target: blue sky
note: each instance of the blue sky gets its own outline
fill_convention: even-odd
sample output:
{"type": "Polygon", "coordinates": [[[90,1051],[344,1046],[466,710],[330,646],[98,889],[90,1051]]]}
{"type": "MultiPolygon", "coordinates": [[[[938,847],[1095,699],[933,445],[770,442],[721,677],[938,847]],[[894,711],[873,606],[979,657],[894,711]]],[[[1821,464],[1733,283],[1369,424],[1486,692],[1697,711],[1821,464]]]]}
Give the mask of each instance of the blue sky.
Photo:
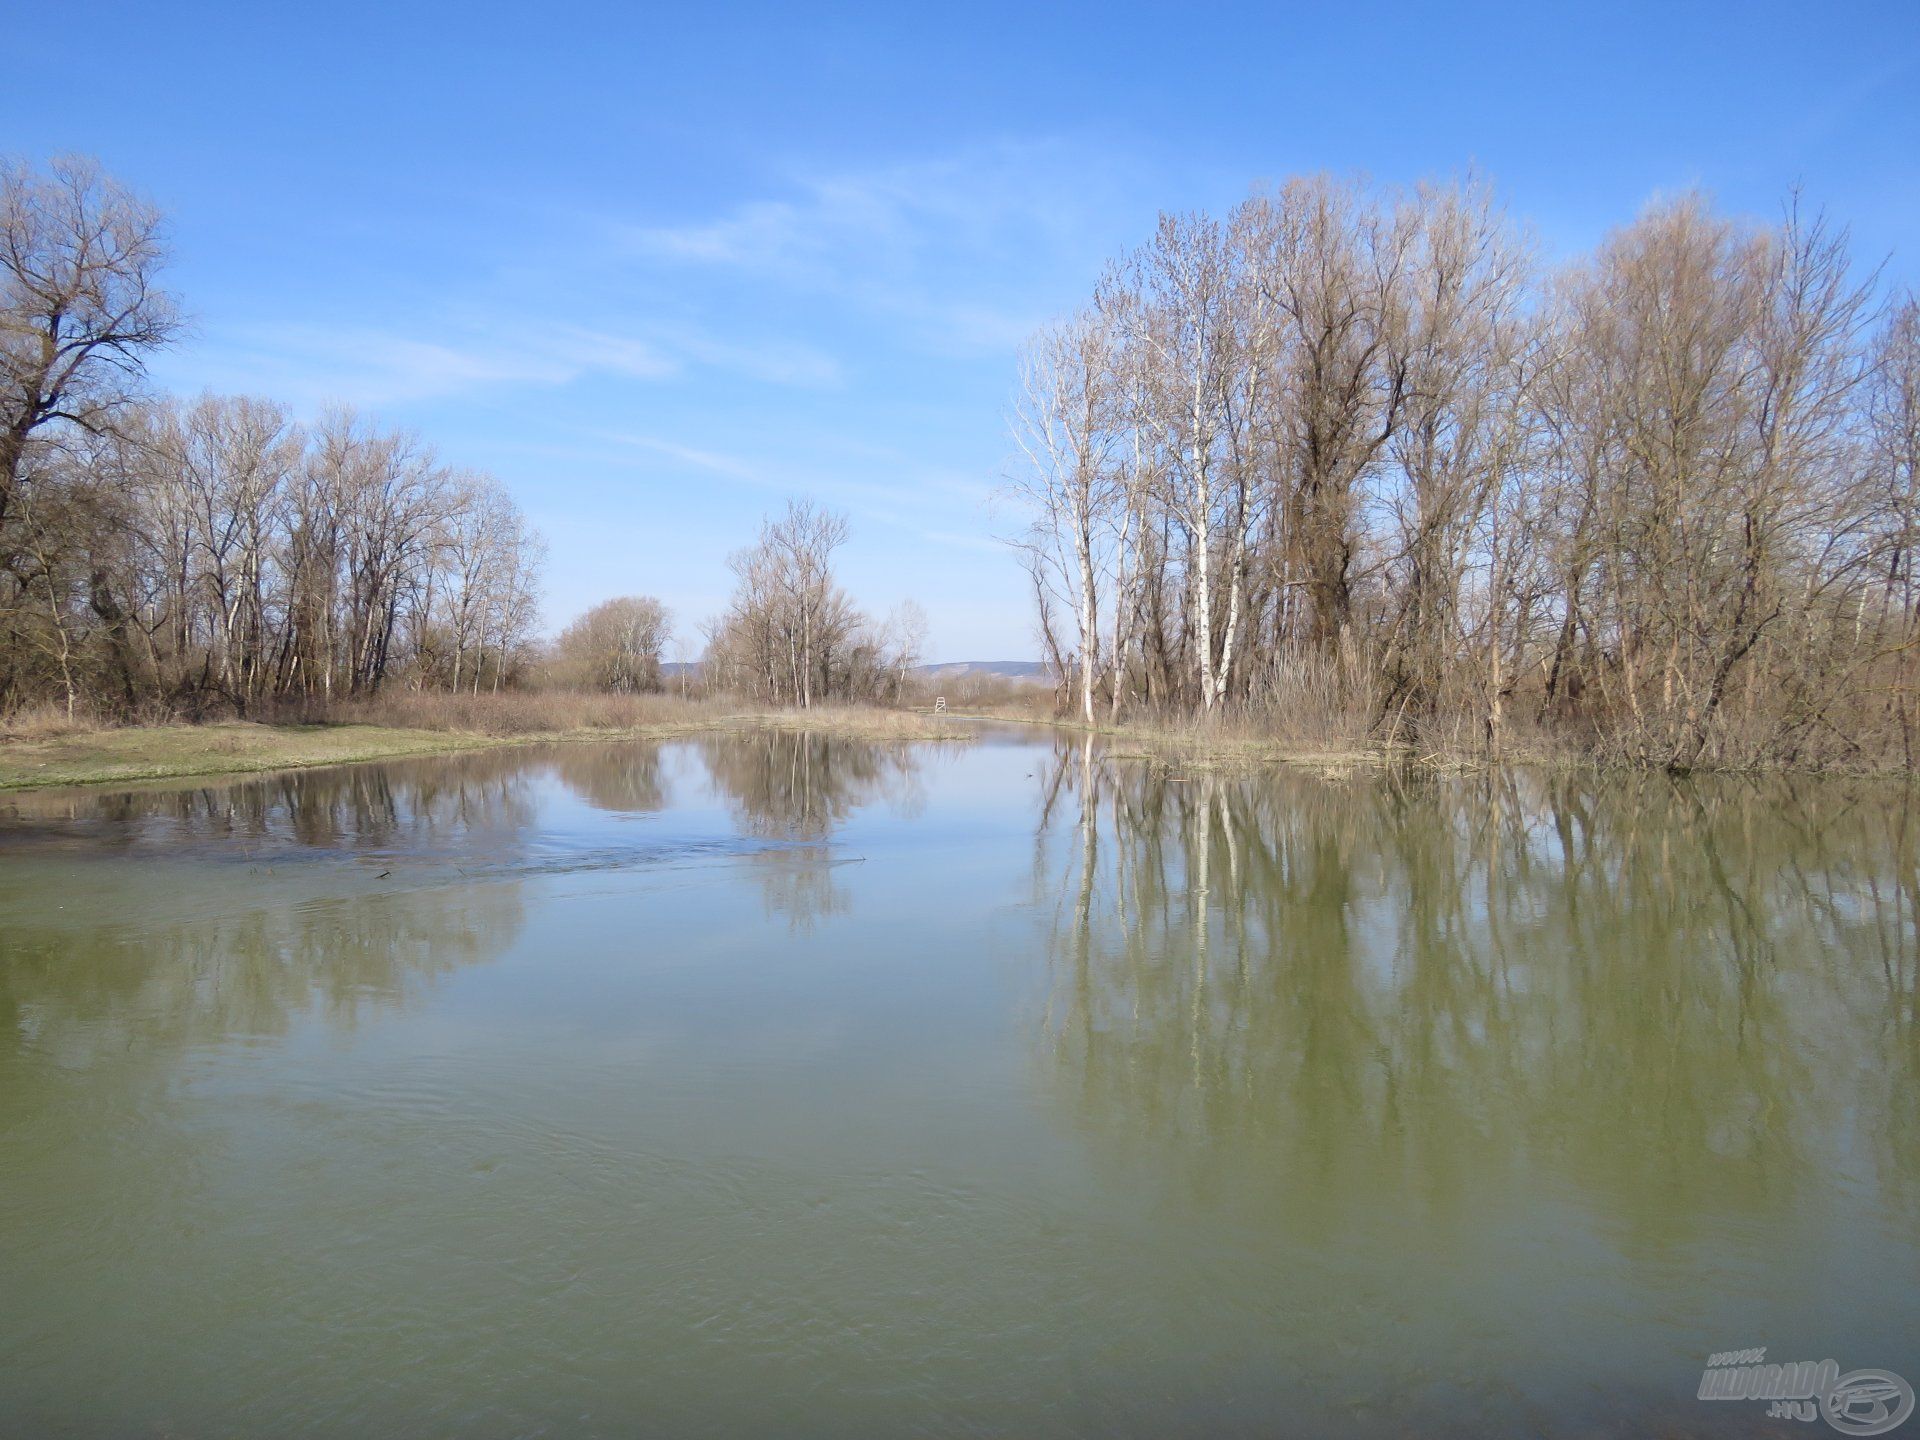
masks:
{"type": "Polygon", "coordinates": [[[932,659],[1023,658],[1036,654],[1022,580],[996,537],[1015,523],[994,497],[1010,462],[1004,418],[1020,338],[1087,295],[1103,261],[1146,238],[1158,209],[1225,208],[1255,183],[1324,168],[1399,182],[1480,166],[1553,256],[1578,253],[1659,193],[1699,185],[1732,211],[1773,214],[1790,184],[1852,226],[1858,254],[1904,285],[1920,279],[1920,3],[1375,5],[1320,4],[844,7],[587,4],[69,5],[43,35],[73,48],[16,55],[0,93],[0,151],[92,153],[168,209],[193,336],[154,368],[164,385],[273,394],[308,414],[333,399],[420,429],[449,461],[499,473],[550,540],[549,623],[614,593],[656,593],[674,607],[689,643],[728,591],[724,560],[786,496],[813,496],[852,514],[844,581],[876,613],[912,596],[930,613],[932,659]]]}

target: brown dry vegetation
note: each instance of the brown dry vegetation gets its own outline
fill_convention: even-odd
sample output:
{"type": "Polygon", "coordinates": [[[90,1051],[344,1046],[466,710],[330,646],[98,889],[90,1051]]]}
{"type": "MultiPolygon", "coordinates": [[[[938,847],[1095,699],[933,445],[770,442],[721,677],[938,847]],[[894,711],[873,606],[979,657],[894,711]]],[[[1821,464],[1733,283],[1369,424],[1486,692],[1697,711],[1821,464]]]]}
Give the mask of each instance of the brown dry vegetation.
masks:
{"type": "Polygon", "coordinates": [[[363,699],[291,709],[290,717],[324,723],[373,725],[508,738],[589,731],[610,732],[713,723],[726,717],[728,709],[715,701],[662,693],[639,694],[556,690],[491,693],[387,692],[363,699]]]}
{"type": "Polygon", "coordinates": [[[1911,768],[1920,695],[1920,304],[1853,265],[1844,229],[1790,201],[1774,224],[1720,216],[1698,195],[1658,203],[1578,262],[1551,269],[1478,181],[1398,191],[1315,176],[1255,195],[1223,217],[1165,215],[1152,239],[1110,269],[1086,309],[1041,333],[1025,358],[1015,431],[1027,460],[1015,484],[1033,520],[1024,542],[1042,641],[1069,707],[1087,724],[1191,715],[1196,736],[1242,725],[1291,740],[1510,758],[1545,743],[1598,761],[1659,768],[1911,768]]]}
{"type": "Polygon", "coordinates": [[[371,725],[502,738],[544,737],[708,729],[737,723],[776,728],[816,728],[877,738],[963,738],[970,732],[952,722],[918,712],[841,703],[818,703],[806,710],[773,709],[716,696],[685,697],[671,693],[615,694],[587,691],[517,691],[498,694],[391,693],[364,700],[296,712],[300,719],[322,723],[371,725]]]}
{"type": "Polygon", "coordinates": [[[88,784],[134,784],[172,778],[304,768],[516,744],[626,738],[657,738],[740,729],[808,729],[878,741],[968,740],[975,731],[967,724],[920,713],[846,705],[818,705],[808,712],[755,710],[717,699],[554,691],[471,695],[439,692],[394,693],[352,702],[285,707],[269,720],[130,725],[113,723],[79,712],[70,720],[63,705],[42,705],[0,718],[0,790],[88,784]]]}

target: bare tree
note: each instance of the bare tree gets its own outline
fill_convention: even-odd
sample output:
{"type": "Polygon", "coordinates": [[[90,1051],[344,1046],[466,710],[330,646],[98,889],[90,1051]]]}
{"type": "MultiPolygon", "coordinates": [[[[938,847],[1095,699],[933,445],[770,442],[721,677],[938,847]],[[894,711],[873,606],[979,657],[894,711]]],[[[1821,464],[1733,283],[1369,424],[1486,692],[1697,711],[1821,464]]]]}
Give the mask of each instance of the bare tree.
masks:
{"type": "Polygon", "coordinates": [[[791,502],[780,517],[766,521],[755,545],[735,554],[729,562],[738,582],[727,612],[706,627],[707,645],[702,673],[713,687],[779,704],[808,708],[818,700],[887,698],[908,663],[892,648],[913,635],[910,629],[877,626],[854,606],[833,578],[832,557],[850,534],[846,518],[807,503],[791,502]]]}
{"type": "Polygon", "coordinates": [[[41,173],[18,161],[0,163],[0,537],[37,433],[62,424],[98,431],[136,394],[146,356],[171,338],[179,324],[175,302],[157,283],[165,252],[158,213],[84,159],[62,157],[41,173]]]}
{"type": "Polygon", "coordinates": [[[1845,233],[1791,203],[1773,226],[1722,219],[1698,196],[1656,205],[1582,261],[1544,278],[1483,180],[1391,190],[1313,176],[1252,197],[1225,217],[1163,216],[1152,239],[1100,281],[1092,310],[1041,333],[1023,365],[1016,431],[1027,461],[1014,485],[1031,526],[1021,537],[1044,644],[1086,721],[1102,667],[1111,673],[1109,715],[1128,693],[1159,707],[1333,719],[1349,736],[1479,743],[1501,753],[1518,696],[1539,723],[1603,754],[1659,766],[1858,760],[1896,731],[1906,753],[1920,595],[1914,581],[1920,332],[1912,301],[1894,307],[1876,336],[1872,279],[1852,275],[1845,233]]]}
{"type": "Polygon", "coordinates": [[[555,641],[555,652],[569,677],[590,687],[620,693],[655,691],[661,687],[661,656],[671,629],[671,617],[665,605],[650,597],[624,597],[599,603],[566,627],[555,641]]]}
{"type": "Polygon", "coordinates": [[[1025,541],[1037,584],[1057,585],[1071,594],[1082,715],[1089,725],[1095,719],[1095,693],[1101,667],[1100,591],[1121,531],[1120,477],[1112,453],[1120,437],[1111,412],[1114,392],[1111,323],[1096,312],[1085,312],[1042,332],[1025,355],[1013,428],[1027,464],[1015,483],[1033,518],[1025,541]]]}

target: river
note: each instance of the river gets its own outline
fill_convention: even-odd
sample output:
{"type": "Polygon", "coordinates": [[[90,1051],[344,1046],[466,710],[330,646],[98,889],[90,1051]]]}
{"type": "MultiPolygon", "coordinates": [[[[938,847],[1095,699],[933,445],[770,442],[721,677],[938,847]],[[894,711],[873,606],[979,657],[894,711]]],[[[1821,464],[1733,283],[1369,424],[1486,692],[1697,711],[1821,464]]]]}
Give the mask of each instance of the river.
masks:
{"type": "Polygon", "coordinates": [[[511,750],[122,793],[54,792],[0,798],[0,1434],[42,1436],[1721,1435],[1801,1432],[1757,1402],[1695,1399],[1709,1354],[1740,1348],[1920,1377],[1920,845],[1901,786],[1878,782],[1206,770],[1038,731],[985,731],[975,743],[883,746],[806,732],[511,750]]]}

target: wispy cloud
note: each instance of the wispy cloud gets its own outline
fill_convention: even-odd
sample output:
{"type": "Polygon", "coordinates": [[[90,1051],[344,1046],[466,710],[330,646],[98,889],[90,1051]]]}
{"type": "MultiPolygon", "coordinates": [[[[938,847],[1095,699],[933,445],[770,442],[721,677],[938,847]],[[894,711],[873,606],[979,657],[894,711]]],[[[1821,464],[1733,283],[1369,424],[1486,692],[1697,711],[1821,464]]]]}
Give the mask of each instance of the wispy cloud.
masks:
{"type": "Polygon", "coordinates": [[[830,388],[841,384],[844,378],[841,363],[824,351],[808,343],[748,336],[732,340],[719,338],[692,325],[661,323],[649,329],[658,343],[690,360],[720,371],[775,385],[803,388],[830,388]]]}
{"type": "Polygon", "coordinates": [[[911,325],[940,346],[964,352],[1009,350],[1060,304],[1058,279],[1070,275],[1082,288],[1112,243],[1112,216],[1125,210],[1129,179],[1110,157],[1075,142],[1050,140],[995,144],[924,162],[859,172],[793,175],[783,197],[748,201],[719,216],[662,226],[619,227],[634,262],[721,269],[746,282],[826,292],[911,325]]]}
{"type": "Polygon", "coordinates": [[[602,438],[622,446],[645,451],[668,458],[682,465],[724,477],[754,484],[770,484],[763,468],[739,458],[651,437],[603,431],[602,438]]]}
{"type": "Polygon", "coordinates": [[[1003,548],[992,537],[962,533],[947,526],[957,504],[965,510],[984,503],[989,490],[968,477],[902,463],[894,479],[858,480],[827,473],[810,466],[771,463],[653,436],[604,430],[593,437],[627,451],[658,457],[672,464],[784,496],[809,496],[843,508],[854,514],[945,547],[991,552],[1003,548]]]}
{"type": "Polygon", "coordinates": [[[788,198],[753,200],[718,218],[674,226],[637,227],[627,232],[634,249],[674,259],[791,275],[828,261],[835,270],[846,257],[884,255],[896,261],[951,248],[992,249],[1010,242],[1040,238],[1052,245],[1074,242],[1103,198],[1096,176],[1111,167],[1108,157],[1090,155],[1085,146],[1063,141],[1031,141],[972,148],[950,156],[861,172],[799,173],[788,178],[788,198]]]}
{"type": "Polygon", "coordinates": [[[686,380],[702,372],[783,388],[828,389],[847,384],[846,365],[819,338],[843,345],[863,327],[881,344],[969,358],[1010,351],[1070,295],[1080,293],[1112,242],[1110,226],[1126,185],[1108,158],[1066,141],[993,144],[915,163],[857,171],[795,173],[774,194],[668,226],[572,215],[539,240],[520,243],[497,271],[422,311],[389,305],[379,319],[300,316],[265,325],[210,326],[200,342],[168,364],[166,378],[197,388],[266,390],[308,407],[333,400],[379,409],[518,387],[556,389],[598,376],[649,384],[686,380]],[[555,313],[580,317],[555,325],[555,313]]]}
{"type": "Polygon", "coordinates": [[[829,355],[799,343],[720,340],[684,324],[626,331],[517,322],[505,317],[488,322],[422,323],[408,334],[353,324],[330,326],[308,322],[216,330],[165,368],[187,378],[188,387],[267,392],[306,408],[337,402],[379,409],[509,387],[559,388],[595,375],[648,383],[668,381],[702,368],[785,386],[826,387],[840,383],[841,369],[829,355]]]}
{"type": "Polygon", "coordinates": [[[425,400],[495,385],[562,385],[579,373],[579,365],[524,348],[460,339],[426,339],[352,325],[333,327],[300,323],[212,332],[202,343],[161,364],[165,378],[189,378],[188,386],[271,394],[306,409],[333,402],[376,407],[425,400]]]}

